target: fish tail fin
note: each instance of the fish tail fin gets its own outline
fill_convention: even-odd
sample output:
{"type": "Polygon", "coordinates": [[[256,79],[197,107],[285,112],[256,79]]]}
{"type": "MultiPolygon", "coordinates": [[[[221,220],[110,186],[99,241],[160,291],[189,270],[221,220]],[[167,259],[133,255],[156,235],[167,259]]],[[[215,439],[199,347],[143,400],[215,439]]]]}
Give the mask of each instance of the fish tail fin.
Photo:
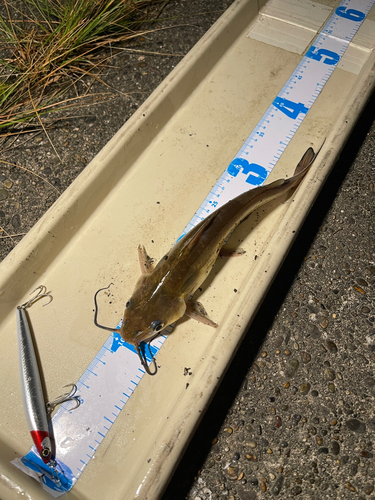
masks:
{"type": "Polygon", "coordinates": [[[295,170],[294,175],[298,174],[310,166],[315,159],[316,155],[313,149],[314,148],[309,147],[302,157],[295,170]]]}
{"type": "Polygon", "coordinates": [[[323,143],[317,152],[316,154],[313,149],[313,148],[309,147],[302,157],[295,170],[294,175],[296,175],[305,170],[312,164],[322,148],[324,144],[325,140],[324,139],[323,143]]]}

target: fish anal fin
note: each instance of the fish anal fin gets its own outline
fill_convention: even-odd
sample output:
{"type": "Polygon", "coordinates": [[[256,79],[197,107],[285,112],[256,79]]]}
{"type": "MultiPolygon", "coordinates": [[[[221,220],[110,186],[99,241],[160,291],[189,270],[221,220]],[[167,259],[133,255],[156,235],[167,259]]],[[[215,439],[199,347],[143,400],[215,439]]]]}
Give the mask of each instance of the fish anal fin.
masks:
{"type": "Polygon", "coordinates": [[[223,249],[222,247],[219,253],[219,257],[224,258],[238,257],[244,255],[246,252],[246,250],[242,248],[239,248],[235,250],[226,249],[225,246],[223,249]]]}
{"type": "Polygon", "coordinates": [[[186,305],[186,309],[185,314],[189,317],[197,321],[209,326],[216,328],[219,326],[217,324],[209,318],[207,313],[204,307],[200,302],[196,301],[188,301],[186,305]]]}
{"type": "Polygon", "coordinates": [[[145,248],[145,246],[139,244],[138,249],[138,254],[139,262],[142,274],[149,274],[153,271],[154,267],[154,260],[150,257],[149,257],[145,248]]]}

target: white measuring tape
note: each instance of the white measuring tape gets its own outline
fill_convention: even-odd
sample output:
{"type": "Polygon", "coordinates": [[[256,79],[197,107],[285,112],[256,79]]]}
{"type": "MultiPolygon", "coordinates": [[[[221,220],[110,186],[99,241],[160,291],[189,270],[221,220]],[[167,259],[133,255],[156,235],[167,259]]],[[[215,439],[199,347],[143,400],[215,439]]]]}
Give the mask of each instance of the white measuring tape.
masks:
{"type": "MultiPolygon", "coordinates": [[[[338,63],[375,1],[371,0],[343,0],[335,11],[293,73],[208,196],[185,229],[183,235],[215,209],[241,193],[263,183],[270,173],[338,63]]],[[[44,481],[42,486],[56,498],[72,488],[89,462],[144,374],[134,347],[124,342],[118,332],[114,332],[107,340],[77,383],[82,404],[76,411],[69,412],[69,403],[63,404],[52,419],[54,438],[56,445],[56,459],[61,469],[61,485],[57,485],[52,479],[49,471],[34,448],[25,456],[12,462],[26,473],[44,481]]],[[[152,342],[151,349],[155,356],[167,337],[162,336],[152,342]]]]}

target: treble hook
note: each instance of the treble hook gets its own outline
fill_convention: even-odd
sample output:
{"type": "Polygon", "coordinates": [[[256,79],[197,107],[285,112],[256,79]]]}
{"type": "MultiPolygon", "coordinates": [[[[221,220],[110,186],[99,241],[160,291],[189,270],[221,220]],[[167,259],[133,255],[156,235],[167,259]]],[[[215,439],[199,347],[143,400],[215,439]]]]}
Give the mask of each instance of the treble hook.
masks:
{"type": "Polygon", "coordinates": [[[40,285],[31,292],[30,295],[39,290],[37,294],[33,297],[23,304],[17,307],[19,309],[25,309],[32,305],[35,302],[40,299],[44,297],[49,297],[50,301],[43,305],[45,306],[47,305],[54,299],[48,291],[47,293],[47,289],[44,285],[40,285]]]}
{"type": "MultiPolygon", "coordinates": [[[[58,473],[57,466],[59,465],[55,460],[51,459],[48,463],[47,466],[49,467],[51,475],[51,478],[53,481],[58,487],[61,486],[61,481],[59,475],[59,471],[58,473]]],[[[60,468],[61,470],[61,465],[60,468]]]]}
{"type": "Polygon", "coordinates": [[[75,401],[75,404],[76,403],[74,407],[69,409],[69,411],[76,409],[80,406],[81,402],[79,398],[79,395],[75,395],[78,389],[77,388],[76,384],[68,384],[64,386],[63,387],[63,388],[68,387],[72,387],[71,391],[63,394],[55,399],[55,400],[51,402],[47,402],[46,406],[48,414],[52,413],[56,406],[57,406],[66,402],[71,401],[75,401]]]}

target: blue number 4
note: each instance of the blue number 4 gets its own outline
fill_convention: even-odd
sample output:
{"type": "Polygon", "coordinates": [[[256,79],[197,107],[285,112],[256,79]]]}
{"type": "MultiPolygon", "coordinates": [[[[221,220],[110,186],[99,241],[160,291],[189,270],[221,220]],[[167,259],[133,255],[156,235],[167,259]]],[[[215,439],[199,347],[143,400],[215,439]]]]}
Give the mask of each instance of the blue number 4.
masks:
{"type": "Polygon", "coordinates": [[[293,119],[296,119],[300,113],[306,114],[309,108],[305,107],[303,103],[297,103],[284,98],[277,96],[273,102],[273,105],[281,111],[287,116],[293,119]]]}

